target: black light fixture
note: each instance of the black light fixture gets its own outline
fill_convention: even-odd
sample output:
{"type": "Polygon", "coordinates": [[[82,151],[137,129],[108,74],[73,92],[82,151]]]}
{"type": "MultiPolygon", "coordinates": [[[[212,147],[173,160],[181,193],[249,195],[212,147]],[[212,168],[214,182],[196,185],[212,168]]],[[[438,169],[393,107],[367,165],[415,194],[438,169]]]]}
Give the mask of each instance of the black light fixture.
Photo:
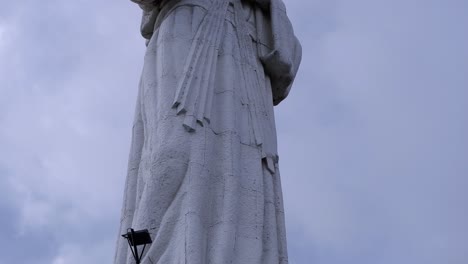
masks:
{"type": "Polygon", "coordinates": [[[127,228],[127,233],[121,236],[128,240],[127,241],[137,264],[140,264],[141,260],[141,256],[142,257],[147,244],[151,244],[152,240],[149,233],[147,229],[136,231],[133,230],[135,229],[129,228],[128,230],[127,228]],[[138,254],[138,250],[137,246],[139,246],[144,244],[141,254],[138,254]]]}

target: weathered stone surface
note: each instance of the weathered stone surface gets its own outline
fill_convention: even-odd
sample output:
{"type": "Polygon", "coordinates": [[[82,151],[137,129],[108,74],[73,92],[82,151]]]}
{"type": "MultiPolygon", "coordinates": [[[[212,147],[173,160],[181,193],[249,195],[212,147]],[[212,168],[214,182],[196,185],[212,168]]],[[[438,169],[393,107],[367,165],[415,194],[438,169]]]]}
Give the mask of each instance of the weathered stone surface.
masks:
{"type": "MultiPolygon", "coordinates": [[[[143,10],[141,33],[147,40],[147,48],[138,95],[121,221],[121,235],[130,227],[150,230],[153,242],[146,252],[143,263],[178,263],[201,264],[212,263],[257,264],[287,263],[285,224],[279,170],[273,107],[287,96],[300,62],[301,49],[292,29],[281,0],[244,1],[238,0],[170,0],[156,1],[134,0],[143,10]]],[[[118,238],[115,264],[135,263],[125,240],[118,238]]]]}

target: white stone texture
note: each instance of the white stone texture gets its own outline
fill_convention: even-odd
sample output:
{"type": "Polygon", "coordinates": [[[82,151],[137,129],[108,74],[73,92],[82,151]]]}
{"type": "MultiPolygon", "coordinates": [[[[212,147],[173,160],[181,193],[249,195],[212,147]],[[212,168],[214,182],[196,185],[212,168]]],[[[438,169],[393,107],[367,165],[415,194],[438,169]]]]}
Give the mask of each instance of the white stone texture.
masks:
{"type": "MultiPolygon", "coordinates": [[[[142,35],[148,40],[142,76],[139,88],[122,213],[120,234],[126,233],[127,228],[149,229],[153,242],[146,251],[142,263],[231,264],[260,264],[287,263],[287,254],[283,204],[278,162],[273,106],[286,97],[300,62],[301,49],[292,29],[281,0],[262,1],[218,0],[179,0],[153,1],[135,0],[143,9],[142,35]]],[[[118,237],[115,264],[134,263],[133,257],[126,241],[118,237]]]]}

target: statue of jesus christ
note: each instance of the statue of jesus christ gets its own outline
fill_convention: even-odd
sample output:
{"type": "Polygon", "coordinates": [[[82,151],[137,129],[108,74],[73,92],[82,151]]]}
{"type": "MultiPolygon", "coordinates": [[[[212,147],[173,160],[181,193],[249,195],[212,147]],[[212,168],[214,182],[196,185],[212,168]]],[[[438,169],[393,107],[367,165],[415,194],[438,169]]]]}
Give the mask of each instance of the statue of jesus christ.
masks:
{"type": "MultiPolygon", "coordinates": [[[[148,42],[137,100],[128,170],[122,211],[120,234],[125,233],[128,228],[148,229],[153,241],[141,260],[143,264],[288,264],[282,193],[280,179],[273,107],[286,97],[294,80],[301,58],[301,47],[292,29],[282,0],[134,0],[143,10],[141,33],[148,42]]],[[[125,240],[119,237],[114,264],[134,264],[132,254],[125,240]]]]}

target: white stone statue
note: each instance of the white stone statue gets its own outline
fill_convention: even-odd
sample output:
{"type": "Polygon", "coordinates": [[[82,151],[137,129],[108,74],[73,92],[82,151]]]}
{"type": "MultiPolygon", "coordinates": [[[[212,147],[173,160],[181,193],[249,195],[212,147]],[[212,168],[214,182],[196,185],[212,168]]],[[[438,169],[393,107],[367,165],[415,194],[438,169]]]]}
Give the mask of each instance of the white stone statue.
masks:
{"type": "MultiPolygon", "coordinates": [[[[147,40],[147,49],[139,88],[121,220],[120,234],[126,233],[128,228],[149,229],[153,242],[146,250],[142,264],[288,264],[283,204],[279,170],[273,107],[286,97],[296,74],[301,58],[301,47],[295,36],[282,0],[133,0],[143,9],[142,34],[147,40]]],[[[134,263],[133,256],[125,239],[119,237],[114,264],[134,263]]]]}

